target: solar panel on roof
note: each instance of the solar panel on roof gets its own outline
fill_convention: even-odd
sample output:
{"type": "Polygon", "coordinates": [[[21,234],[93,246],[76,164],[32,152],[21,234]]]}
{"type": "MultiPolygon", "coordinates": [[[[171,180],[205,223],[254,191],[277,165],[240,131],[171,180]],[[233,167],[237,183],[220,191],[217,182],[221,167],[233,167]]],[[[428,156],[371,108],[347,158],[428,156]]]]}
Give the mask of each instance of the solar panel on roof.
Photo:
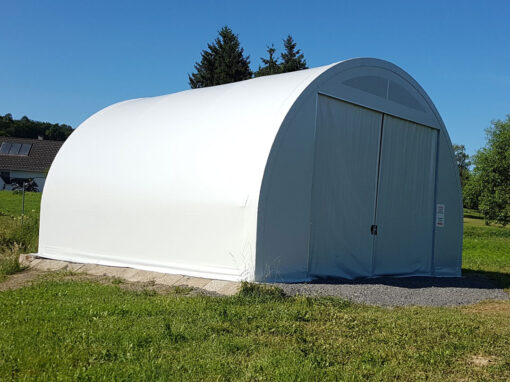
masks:
{"type": "Polygon", "coordinates": [[[9,155],[17,155],[21,147],[21,144],[19,143],[14,143],[10,145],[12,146],[11,147],[9,151],[9,155]]]}
{"type": "Polygon", "coordinates": [[[0,155],[17,155],[28,156],[32,146],[32,144],[10,143],[6,142],[2,142],[1,146],[0,147],[0,155]]]}
{"type": "Polygon", "coordinates": [[[11,144],[6,142],[3,142],[0,147],[0,154],[8,154],[11,147],[11,144]]]}
{"type": "Polygon", "coordinates": [[[24,155],[24,156],[28,155],[32,146],[32,144],[22,144],[21,149],[20,149],[18,154],[20,155],[24,155]]]}

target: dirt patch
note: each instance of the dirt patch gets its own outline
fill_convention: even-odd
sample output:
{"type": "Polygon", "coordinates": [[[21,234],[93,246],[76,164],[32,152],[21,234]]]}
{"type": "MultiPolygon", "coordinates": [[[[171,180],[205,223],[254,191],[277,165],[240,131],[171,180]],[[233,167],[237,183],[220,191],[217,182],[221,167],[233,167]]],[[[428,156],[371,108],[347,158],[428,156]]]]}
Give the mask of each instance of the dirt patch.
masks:
{"type": "Polygon", "coordinates": [[[202,289],[179,285],[171,286],[157,284],[153,281],[143,282],[131,282],[115,277],[93,275],[68,271],[45,272],[32,269],[26,269],[25,271],[12,275],[8,276],[7,279],[0,283],[0,291],[25,287],[44,280],[65,281],[97,282],[106,285],[115,285],[124,290],[128,291],[155,294],[171,294],[196,295],[219,296],[217,293],[206,291],[202,289]]]}
{"type": "Polygon", "coordinates": [[[477,367],[484,367],[497,362],[497,358],[492,356],[491,356],[474,355],[469,358],[469,363],[477,367]]]}
{"type": "Polygon", "coordinates": [[[487,302],[483,302],[476,304],[464,307],[463,311],[467,313],[471,313],[485,315],[496,315],[510,318],[510,301],[489,301],[487,302]]]}
{"type": "Polygon", "coordinates": [[[35,282],[39,279],[44,275],[44,273],[36,270],[27,269],[17,274],[8,276],[4,281],[0,282],[0,291],[3,291],[11,289],[15,289],[30,285],[35,282]]]}
{"type": "Polygon", "coordinates": [[[153,281],[143,282],[131,282],[116,277],[100,276],[65,271],[63,272],[54,272],[48,273],[48,277],[54,278],[58,280],[83,281],[89,281],[98,282],[105,285],[116,285],[121,289],[127,291],[160,294],[164,295],[167,294],[203,295],[218,296],[218,294],[200,289],[186,286],[181,286],[177,285],[173,286],[158,284],[153,281]]]}

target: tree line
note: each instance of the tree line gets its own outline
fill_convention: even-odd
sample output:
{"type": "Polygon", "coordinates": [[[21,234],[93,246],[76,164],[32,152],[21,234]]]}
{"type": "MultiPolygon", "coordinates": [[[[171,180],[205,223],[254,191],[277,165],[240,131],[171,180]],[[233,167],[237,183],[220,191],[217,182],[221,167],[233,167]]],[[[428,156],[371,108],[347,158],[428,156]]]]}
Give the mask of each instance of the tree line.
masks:
{"type": "Polygon", "coordinates": [[[64,124],[54,124],[47,122],[41,122],[32,120],[25,116],[20,119],[13,119],[12,114],[6,114],[3,116],[0,115],[0,136],[36,139],[40,137],[47,140],[51,140],[64,141],[73,132],[73,128],[71,126],[64,124]]]}
{"type": "Polygon", "coordinates": [[[258,69],[254,73],[250,68],[250,56],[244,56],[244,50],[240,44],[238,36],[226,25],[218,32],[218,36],[213,42],[208,44],[206,49],[201,52],[201,60],[194,65],[195,72],[188,75],[189,84],[191,88],[199,88],[218,85],[240,81],[256,77],[289,72],[305,69],[307,69],[305,57],[290,34],[283,42],[283,51],[278,58],[273,44],[267,47],[268,58],[260,58],[263,65],[259,65],[258,69]]]}
{"type": "Polygon", "coordinates": [[[504,225],[510,224],[510,114],[503,120],[492,120],[490,127],[486,129],[486,145],[471,158],[466,154],[464,145],[454,145],[454,150],[462,186],[464,207],[479,210],[483,215],[487,224],[494,222],[504,225]]]}

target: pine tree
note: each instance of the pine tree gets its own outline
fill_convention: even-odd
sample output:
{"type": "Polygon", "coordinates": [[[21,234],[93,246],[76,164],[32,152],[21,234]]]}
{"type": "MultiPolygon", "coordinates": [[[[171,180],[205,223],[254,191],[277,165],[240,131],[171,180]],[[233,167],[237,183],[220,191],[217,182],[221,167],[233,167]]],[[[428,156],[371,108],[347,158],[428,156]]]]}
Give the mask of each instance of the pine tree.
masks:
{"type": "Polygon", "coordinates": [[[281,73],[281,68],[278,62],[278,58],[275,58],[274,55],[276,51],[272,43],[271,47],[267,47],[267,51],[269,56],[268,58],[261,58],[262,63],[263,61],[264,66],[259,68],[254,74],[255,77],[259,77],[269,75],[281,73]]]}
{"type": "Polygon", "coordinates": [[[284,40],[284,44],[285,52],[282,53],[281,56],[283,62],[280,64],[282,73],[297,71],[298,70],[307,69],[306,61],[304,58],[304,56],[298,48],[296,51],[296,44],[293,39],[291,35],[287,35],[289,36],[284,40]]]}
{"type": "Polygon", "coordinates": [[[238,36],[234,34],[230,28],[226,26],[219,31],[219,35],[214,42],[208,45],[208,50],[203,50],[201,54],[201,61],[194,65],[196,72],[188,76],[191,88],[200,88],[234,82],[252,78],[252,72],[249,66],[249,56],[243,57],[244,50],[240,45],[238,36]]]}

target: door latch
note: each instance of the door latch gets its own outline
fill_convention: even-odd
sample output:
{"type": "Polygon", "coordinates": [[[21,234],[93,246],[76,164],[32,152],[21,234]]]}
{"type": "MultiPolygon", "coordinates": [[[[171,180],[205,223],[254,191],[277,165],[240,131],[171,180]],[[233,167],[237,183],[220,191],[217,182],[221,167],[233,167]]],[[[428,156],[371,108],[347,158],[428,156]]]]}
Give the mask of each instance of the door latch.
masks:
{"type": "Polygon", "coordinates": [[[377,235],[377,231],[378,227],[377,225],[371,225],[370,231],[371,233],[371,235],[377,235]]]}

